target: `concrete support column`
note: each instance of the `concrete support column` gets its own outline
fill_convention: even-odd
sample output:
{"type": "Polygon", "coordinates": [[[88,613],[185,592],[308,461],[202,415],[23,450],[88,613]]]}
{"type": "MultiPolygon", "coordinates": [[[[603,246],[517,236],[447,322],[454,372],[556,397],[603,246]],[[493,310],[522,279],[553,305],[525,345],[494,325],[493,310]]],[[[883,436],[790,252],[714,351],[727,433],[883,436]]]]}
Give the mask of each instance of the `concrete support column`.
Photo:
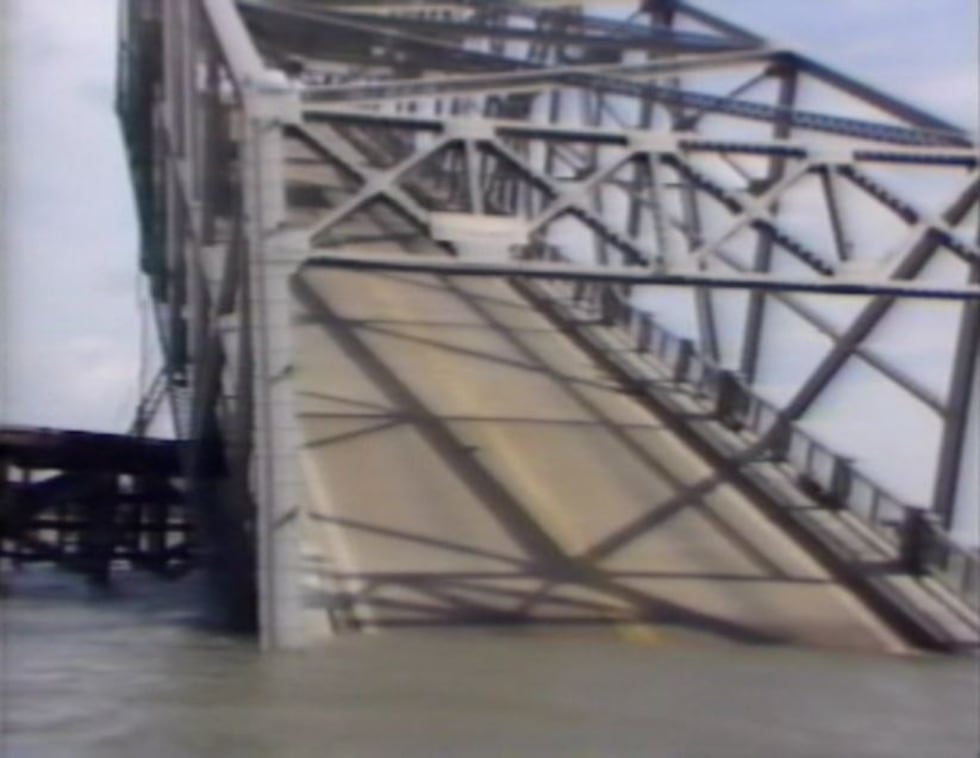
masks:
{"type": "Polygon", "coordinates": [[[301,572],[299,543],[301,514],[298,433],[294,407],[290,340],[292,313],[289,282],[294,266],[261,259],[261,251],[251,261],[249,306],[252,311],[252,403],[254,416],[251,464],[251,488],[255,499],[258,556],[259,622],[263,647],[287,647],[302,643],[300,604],[301,572]]]}
{"type": "Polygon", "coordinates": [[[301,604],[300,522],[302,516],[297,423],[293,403],[291,338],[292,310],[289,283],[301,258],[284,251],[280,234],[285,215],[281,124],[275,115],[276,98],[286,93],[259,93],[250,104],[249,131],[245,146],[246,192],[249,243],[247,296],[253,419],[250,482],[256,508],[257,558],[260,636],[263,647],[290,647],[303,643],[301,604]]]}

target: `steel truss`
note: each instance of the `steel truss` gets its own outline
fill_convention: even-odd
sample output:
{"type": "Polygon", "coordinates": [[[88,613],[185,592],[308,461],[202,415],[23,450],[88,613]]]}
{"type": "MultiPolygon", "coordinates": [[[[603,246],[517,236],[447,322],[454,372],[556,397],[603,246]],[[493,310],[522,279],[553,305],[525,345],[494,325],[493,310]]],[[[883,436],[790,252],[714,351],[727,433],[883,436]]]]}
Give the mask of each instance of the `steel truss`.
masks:
{"type": "MultiPolygon", "coordinates": [[[[509,2],[365,3],[289,0],[127,0],[124,9],[119,95],[144,233],[144,267],[153,284],[171,387],[179,389],[178,431],[202,452],[219,439],[235,481],[220,487],[243,521],[258,527],[260,553],[273,562],[274,523],[288,514],[298,486],[289,473],[294,429],[288,387],[289,276],[300,267],[320,265],[592,279],[583,291],[606,316],[678,344],[728,391],[726,403],[746,417],[755,407],[759,448],[789,458],[811,482],[857,510],[873,514],[883,500],[926,509],[938,540],[966,521],[971,474],[969,430],[980,404],[980,153],[975,139],[954,125],[679,0],[648,0],[628,22],[591,16],[577,6],[509,2]],[[937,449],[920,449],[919,464],[931,473],[931,497],[893,495],[807,430],[809,415],[843,386],[854,363],[877,376],[865,392],[874,393],[881,382],[938,423],[937,449]],[[947,298],[939,362],[949,369],[929,374],[881,336],[890,319],[908,312],[915,298],[947,298]],[[806,333],[820,347],[806,371],[793,370],[776,392],[765,368],[790,334],[806,333]],[[793,440],[833,461],[827,475],[793,440]],[[831,293],[854,295],[842,306],[831,293]]],[[[976,558],[966,552],[967,574],[975,580],[976,558]]]]}

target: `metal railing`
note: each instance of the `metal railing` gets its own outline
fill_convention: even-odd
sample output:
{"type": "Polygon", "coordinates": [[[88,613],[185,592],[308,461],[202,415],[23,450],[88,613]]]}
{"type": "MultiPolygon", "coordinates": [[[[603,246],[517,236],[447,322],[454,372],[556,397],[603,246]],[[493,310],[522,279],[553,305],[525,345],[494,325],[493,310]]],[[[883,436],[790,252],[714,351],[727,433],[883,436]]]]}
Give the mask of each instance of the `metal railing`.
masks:
{"type": "MultiPolygon", "coordinates": [[[[728,427],[759,438],[782,426],[782,433],[774,434],[770,452],[773,460],[786,463],[795,471],[797,484],[825,508],[850,512],[896,549],[898,568],[912,575],[931,575],[976,611],[980,611],[980,551],[957,543],[929,510],[906,502],[855,468],[852,460],[839,454],[791,422],[784,421],[780,409],[740,382],[736,375],[708,361],[696,351],[692,340],[677,336],[656,321],[652,315],[631,305],[628,293],[609,284],[553,282],[552,291],[594,312],[602,326],[622,328],[632,339],[637,353],[652,356],[674,382],[692,389],[695,396],[712,407],[718,420],[728,427]]],[[[540,252],[550,258],[560,257],[554,250],[540,252]]]]}
{"type": "Polygon", "coordinates": [[[931,522],[927,522],[928,537],[925,541],[925,562],[929,572],[967,603],[975,611],[980,613],[980,557],[977,550],[971,550],[957,543],[946,533],[931,522]]]}

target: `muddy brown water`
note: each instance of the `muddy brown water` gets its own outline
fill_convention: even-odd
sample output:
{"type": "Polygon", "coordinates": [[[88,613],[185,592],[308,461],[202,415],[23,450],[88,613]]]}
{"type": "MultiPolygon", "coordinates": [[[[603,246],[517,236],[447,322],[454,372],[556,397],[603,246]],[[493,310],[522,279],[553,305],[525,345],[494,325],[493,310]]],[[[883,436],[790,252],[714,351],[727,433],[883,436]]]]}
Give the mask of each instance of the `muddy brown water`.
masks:
{"type": "Polygon", "coordinates": [[[302,652],[260,654],[248,640],[221,635],[203,625],[195,584],[168,584],[144,577],[122,577],[111,594],[93,593],[75,578],[38,570],[4,576],[7,592],[2,601],[2,684],[0,756],[67,756],[662,756],[666,758],[722,757],[968,758],[977,755],[980,678],[975,659],[876,655],[727,644],[691,637],[639,644],[596,629],[547,630],[487,629],[420,630],[340,638],[323,648],[302,652]]]}

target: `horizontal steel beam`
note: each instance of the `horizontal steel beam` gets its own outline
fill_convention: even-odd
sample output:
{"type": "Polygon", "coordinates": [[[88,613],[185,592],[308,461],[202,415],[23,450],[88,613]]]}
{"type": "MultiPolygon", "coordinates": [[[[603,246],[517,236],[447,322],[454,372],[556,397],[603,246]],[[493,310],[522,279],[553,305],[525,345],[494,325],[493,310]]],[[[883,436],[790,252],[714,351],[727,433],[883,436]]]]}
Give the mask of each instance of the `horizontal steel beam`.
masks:
{"type": "Polygon", "coordinates": [[[425,95],[447,95],[469,92],[494,91],[508,91],[512,88],[539,85],[561,86],[560,77],[569,74],[594,74],[629,78],[721,69],[744,64],[764,64],[780,52],[763,49],[728,53],[685,55],[639,63],[573,64],[512,71],[465,75],[449,74],[424,78],[390,79],[309,87],[304,91],[304,98],[311,101],[342,102],[409,98],[425,95]]]}
{"type": "MultiPolygon", "coordinates": [[[[486,70],[540,70],[548,68],[546,64],[490,53],[463,49],[450,43],[391,27],[377,28],[369,17],[357,22],[346,16],[314,11],[315,5],[287,6],[263,0],[238,0],[239,5],[248,20],[269,36],[283,35],[295,51],[326,45],[337,56],[341,48],[352,49],[355,57],[365,62],[379,62],[379,55],[393,65],[405,66],[404,55],[410,55],[417,66],[436,70],[476,68],[486,70]]],[[[680,107],[689,107],[752,120],[772,121],[783,119],[798,128],[843,135],[887,143],[918,145],[938,144],[970,146],[973,140],[960,129],[934,126],[940,121],[930,121],[924,125],[900,126],[814,112],[783,108],[751,101],[626,80],[610,76],[583,73],[562,75],[561,80],[567,85],[584,87],[595,91],[635,97],[680,107]]],[[[784,56],[792,65],[803,65],[805,58],[784,56]]],[[[897,110],[897,101],[890,101],[897,110]]]]}
{"type": "Polygon", "coordinates": [[[441,20],[426,18],[382,17],[345,11],[341,16],[354,20],[433,36],[440,39],[445,38],[487,37],[496,39],[521,40],[559,46],[577,46],[603,49],[630,50],[654,48],[659,51],[668,50],[675,52],[720,52],[746,48],[746,43],[709,35],[664,29],[649,29],[646,34],[611,35],[586,34],[581,31],[571,32],[564,29],[557,31],[517,27],[461,20],[441,20]]]}
{"type": "MultiPolygon", "coordinates": [[[[893,146],[870,149],[855,148],[834,151],[833,155],[800,140],[786,139],[722,139],[685,132],[658,133],[589,126],[561,126],[509,119],[480,118],[480,123],[498,136],[506,137],[574,142],[622,147],[642,144],[644,135],[664,138],[661,151],[669,151],[672,146],[681,151],[769,155],[792,158],[811,158],[814,163],[831,162],[857,162],[911,164],[974,168],[980,165],[980,150],[974,147],[940,146],[893,146]]],[[[346,123],[367,126],[407,129],[422,132],[443,132],[452,121],[450,117],[417,115],[408,113],[382,113],[317,103],[302,103],[302,116],[305,121],[346,123]]]]}
{"type": "Polygon", "coordinates": [[[471,277],[514,277],[676,287],[707,287],[721,289],[760,290],[817,294],[973,301],[980,300],[980,285],[947,285],[899,280],[888,281],[853,279],[795,279],[763,274],[721,274],[706,272],[657,271],[640,267],[600,266],[559,262],[520,261],[498,262],[471,260],[429,255],[354,255],[338,253],[314,253],[301,262],[306,266],[365,271],[390,271],[471,277]]]}

